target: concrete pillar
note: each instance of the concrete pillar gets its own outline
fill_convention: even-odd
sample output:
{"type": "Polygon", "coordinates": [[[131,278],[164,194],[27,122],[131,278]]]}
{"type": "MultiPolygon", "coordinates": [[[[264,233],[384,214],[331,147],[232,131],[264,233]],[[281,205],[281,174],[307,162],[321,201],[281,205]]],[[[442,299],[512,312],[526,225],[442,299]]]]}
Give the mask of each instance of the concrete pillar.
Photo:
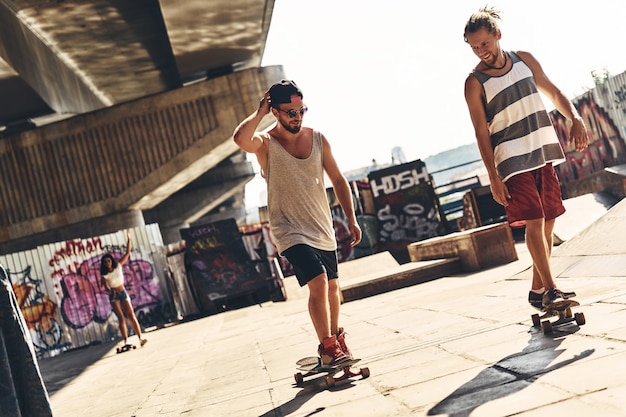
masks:
{"type": "Polygon", "coordinates": [[[161,234],[165,245],[176,243],[182,240],[180,233],[180,229],[186,228],[190,227],[188,223],[178,223],[180,224],[170,225],[166,226],[160,225],[161,234]]]}
{"type": "Polygon", "coordinates": [[[52,417],[52,412],[49,397],[42,378],[29,331],[21,311],[4,267],[0,266],[0,382],[0,416],[31,417],[52,417]]]}

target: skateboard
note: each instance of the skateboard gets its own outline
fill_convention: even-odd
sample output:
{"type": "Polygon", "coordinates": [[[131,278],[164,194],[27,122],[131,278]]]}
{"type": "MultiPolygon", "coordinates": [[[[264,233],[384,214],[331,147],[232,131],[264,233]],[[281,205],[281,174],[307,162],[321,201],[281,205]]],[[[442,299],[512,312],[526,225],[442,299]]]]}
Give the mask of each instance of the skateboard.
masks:
{"type": "Polygon", "coordinates": [[[116,349],[116,353],[122,353],[128,351],[132,349],[136,349],[136,346],[132,344],[126,344],[122,346],[118,346],[116,349]]]}
{"type": "Polygon", "coordinates": [[[339,364],[333,367],[322,367],[320,361],[320,357],[308,357],[302,359],[297,362],[297,369],[302,372],[295,373],[294,376],[297,386],[302,386],[304,383],[307,377],[323,373],[327,374],[324,381],[328,389],[334,386],[336,382],[348,379],[353,377],[360,376],[364,379],[371,375],[368,367],[360,368],[356,373],[350,368],[362,359],[353,359],[339,364]],[[338,377],[334,376],[341,371],[343,373],[338,377]]]}
{"type": "Polygon", "coordinates": [[[541,328],[545,334],[552,333],[554,327],[557,327],[575,321],[579,326],[584,325],[586,321],[583,313],[579,312],[572,315],[571,308],[581,305],[577,301],[570,299],[566,299],[550,304],[542,309],[543,315],[535,314],[531,316],[534,327],[541,328]],[[554,321],[550,321],[550,317],[558,316],[558,319],[554,321]]]}

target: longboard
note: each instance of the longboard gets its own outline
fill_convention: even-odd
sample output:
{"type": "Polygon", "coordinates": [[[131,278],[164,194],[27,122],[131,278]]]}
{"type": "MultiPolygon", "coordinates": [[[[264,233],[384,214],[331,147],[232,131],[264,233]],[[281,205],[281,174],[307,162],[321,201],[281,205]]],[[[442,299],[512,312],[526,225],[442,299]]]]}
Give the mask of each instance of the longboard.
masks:
{"type": "Polygon", "coordinates": [[[575,321],[579,326],[584,325],[586,322],[583,312],[579,312],[572,315],[571,308],[581,305],[577,301],[570,299],[564,299],[548,305],[542,309],[541,308],[542,315],[536,314],[532,315],[533,326],[542,329],[545,335],[553,332],[554,327],[561,326],[575,321]],[[550,318],[558,316],[557,320],[551,322],[550,318]]]}
{"type": "Polygon", "coordinates": [[[358,376],[360,376],[364,379],[371,375],[368,367],[360,368],[356,373],[350,368],[362,359],[354,359],[344,362],[332,367],[325,367],[321,365],[320,357],[307,357],[300,360],[296,363],[299,372],[294,375],[296,386],[301,386],[305,383],[305,378],[326,372],[325,383],[328,388],[334,387],[335,383],[343,380],[358,376]],[[343,373],[338,377],[334,376],[341,371],[343,373]]]}
{"type": "Polygon", "coordinates": [[[132,349],[136,349],[136,346],[132,344],[125,344],[125,345],[117,347],[116,349],[116,353],[121,353],[126,352],[132,349]]]}

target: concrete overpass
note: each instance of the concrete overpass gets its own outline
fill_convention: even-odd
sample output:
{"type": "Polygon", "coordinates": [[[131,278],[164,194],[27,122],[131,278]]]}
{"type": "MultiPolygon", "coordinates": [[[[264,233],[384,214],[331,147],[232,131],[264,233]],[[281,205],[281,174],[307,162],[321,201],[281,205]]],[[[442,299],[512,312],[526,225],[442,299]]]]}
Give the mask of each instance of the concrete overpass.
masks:
{"type": "Polygon", "coordinates": [[[274,4],[273,0],[1,0],[0,5],[0,205],[0,255],[30,249],[43,244],[110,233],[127,227],[159,222],[166,243],[180,240],[179,228],[201,221],[210,213],[224,211],[243,214],[243,187],[254,175],[252,167],[232,141],[232,132],[237,123],[256,108],[258,100],[268,85],[284,77],[282,67],[260,68],[274,4]]]}

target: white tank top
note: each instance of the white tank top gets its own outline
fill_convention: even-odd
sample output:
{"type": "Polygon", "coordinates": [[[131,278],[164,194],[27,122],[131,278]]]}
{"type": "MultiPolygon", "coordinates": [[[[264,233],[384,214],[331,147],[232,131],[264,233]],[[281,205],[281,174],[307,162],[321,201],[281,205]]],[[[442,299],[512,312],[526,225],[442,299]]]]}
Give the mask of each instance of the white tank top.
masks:
{"type": "Polygon", "coordinates": [[[271,233],[280,255],[287,249],[297,244],[306,244],[321,250],[331,251],[337,249],[332,219],[324,182],[323,155],[322,139],[320,133],[314,130],[311,154],[306,158],[296,158],[284,149],[281,144],[270,136],[266,177],[268,188],[268,211],[271,233]]]}

